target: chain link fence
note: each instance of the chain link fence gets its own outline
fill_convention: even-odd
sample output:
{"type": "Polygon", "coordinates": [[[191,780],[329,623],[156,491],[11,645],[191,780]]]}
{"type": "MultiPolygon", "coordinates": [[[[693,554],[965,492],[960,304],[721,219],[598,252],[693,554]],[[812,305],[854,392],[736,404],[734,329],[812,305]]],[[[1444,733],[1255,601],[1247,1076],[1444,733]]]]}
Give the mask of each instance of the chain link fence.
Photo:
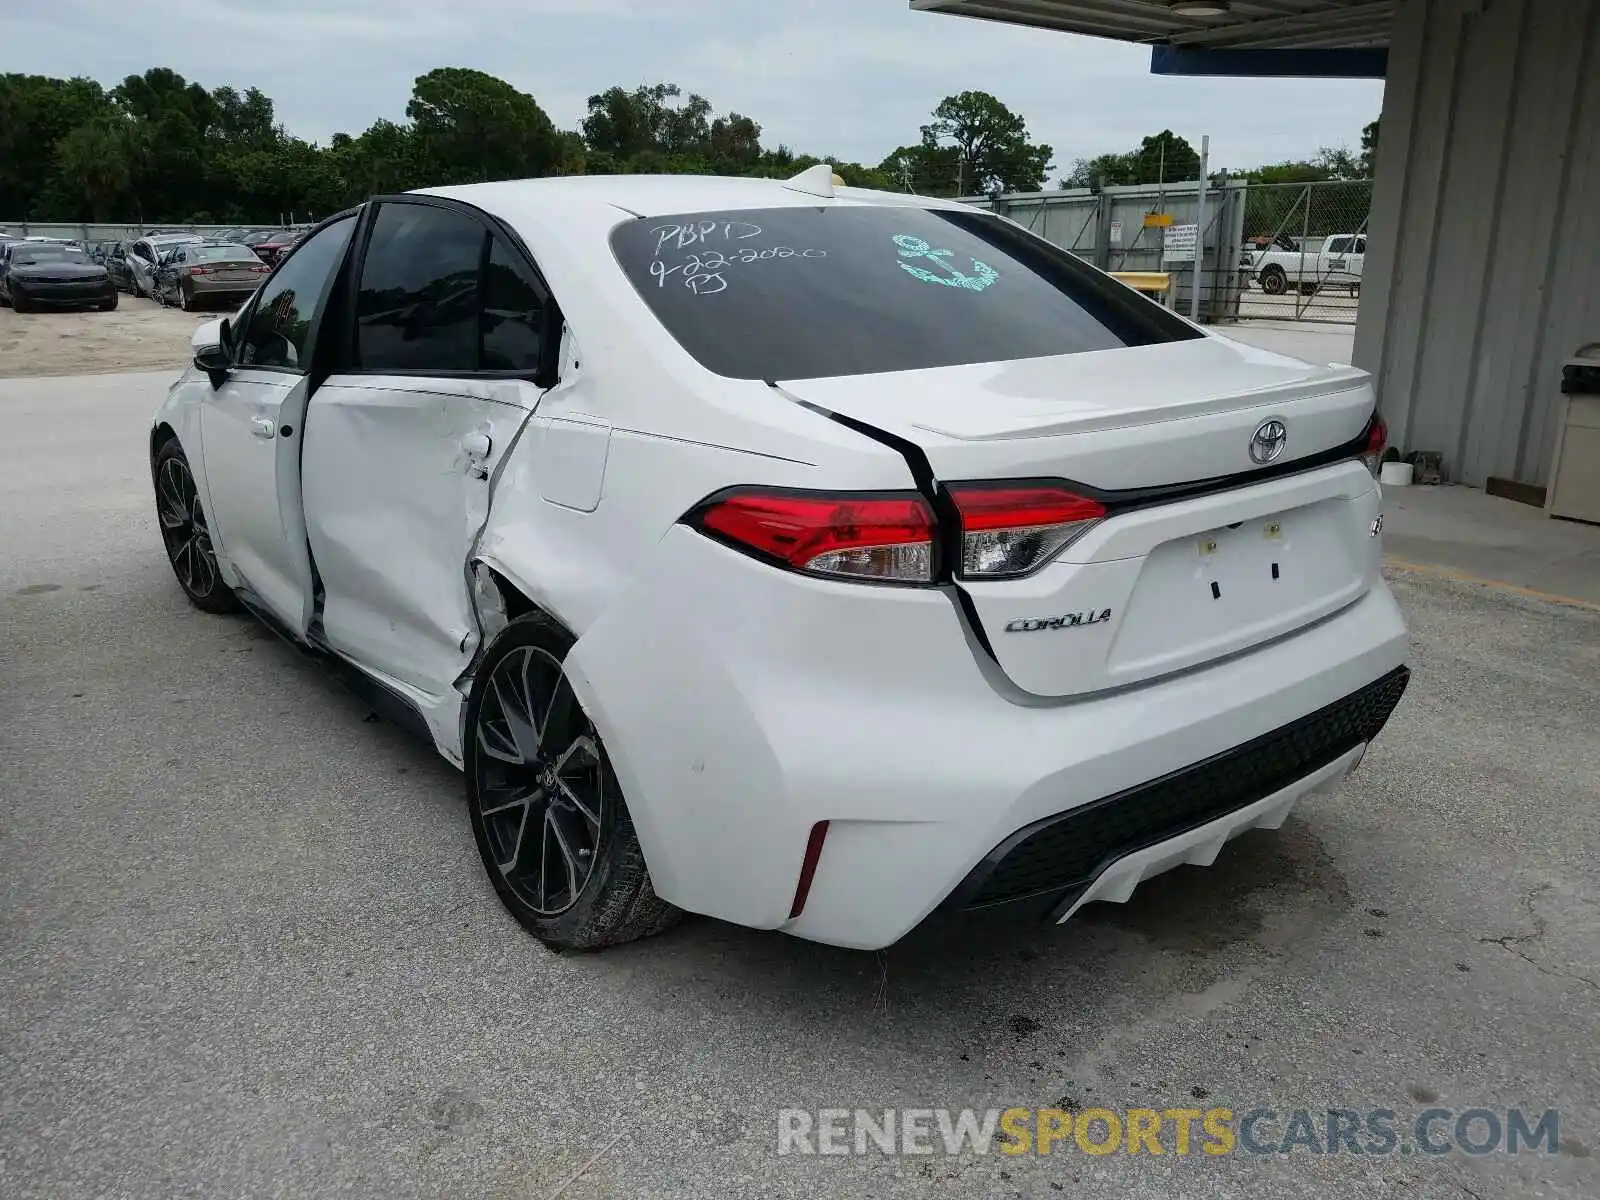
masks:
{"type": "Polygon", "coordinates": [[[1241,260],[1247,268],[1247,289],[1238,313],[1242,318],[1355,323],[1360,298],[1372,197],[1371,180],[1356,180],[1276,185],[1252,185],[1246,190],[1241,260]]]}
{"type": "MultiPolygon", "coordinates": [[[[1205,252],[1200,281],[1201,316],[1211,322],[1262,319],[1354,324],[1359,304],[1372,191],[1371,180],[1264,185],[1216,180],[1208,187],[1201,241],[1205,252]]],[[[968,198],[970,203],[1001,213],[1104,270],[1166,272],[1173,276],[1176,308],[1187,314],[1193,269],[1193,251],[1175,258],[1168,252],[1178,231],[1195,222],[1197,184],[1192,181],[968,198]]]]}

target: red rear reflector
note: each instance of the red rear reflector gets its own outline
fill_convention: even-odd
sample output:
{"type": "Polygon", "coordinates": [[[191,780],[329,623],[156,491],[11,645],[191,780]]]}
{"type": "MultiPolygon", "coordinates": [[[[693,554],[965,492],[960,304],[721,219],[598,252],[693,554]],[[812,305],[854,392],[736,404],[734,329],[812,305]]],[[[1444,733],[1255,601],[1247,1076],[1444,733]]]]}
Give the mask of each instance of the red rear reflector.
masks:
{"type": "Polygon", "coordinates": [[[1388,438],[1387,425],[1380,415],[1374,414],[1367,431],[1366,447],[1360,456],[1364,463],[1375,477],[1380,476],[1383,457],[1387,448],[1388,438]]]}
{"type": "Polygon", "coordinates": [[[1026,574],[1048,562],[1105,516],[1107,511],[1102,503],[1054,485],[956,485],[950,492],[961,517],[963,538],[962,575],[967,578],[984,579],[1008,578],[1026,574]]]}
{"type": "Polygon", "coordinates": [[[808,573],[869,581],[895,583],[931,583],[933,576],[934,514],[921,496],[912,494],[859,494],[799,493],[753,490],[726,494],[708,503],[691,518],[694,525],[730,544],[808,573]]]}
{"type": "Polygon", "coordinates": [[[829,821],[821,821],[814,824],[809,835],[794,898],[789,915],[791,920],[799,916],[803,910],[809,894],[829,827],[829,821]]]}

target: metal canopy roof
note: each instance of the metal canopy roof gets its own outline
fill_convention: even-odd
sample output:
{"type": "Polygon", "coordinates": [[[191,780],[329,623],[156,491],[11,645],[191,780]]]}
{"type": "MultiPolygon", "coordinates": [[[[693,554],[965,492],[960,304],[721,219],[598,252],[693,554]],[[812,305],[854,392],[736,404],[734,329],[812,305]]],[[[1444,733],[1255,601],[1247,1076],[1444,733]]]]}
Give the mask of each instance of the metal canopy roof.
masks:
{"type": "Polygon", "coordinates": [[[1399,0],[1231,0],[1227,14],[1213,17],[1182,16],[1172,12],[1168,0],[909,0],[913,10],[943,13],[1142,43],[1200,50],[1245,49],[1303,50],[1308,49],[1387,49],[1393,17],[1399,0]]]}

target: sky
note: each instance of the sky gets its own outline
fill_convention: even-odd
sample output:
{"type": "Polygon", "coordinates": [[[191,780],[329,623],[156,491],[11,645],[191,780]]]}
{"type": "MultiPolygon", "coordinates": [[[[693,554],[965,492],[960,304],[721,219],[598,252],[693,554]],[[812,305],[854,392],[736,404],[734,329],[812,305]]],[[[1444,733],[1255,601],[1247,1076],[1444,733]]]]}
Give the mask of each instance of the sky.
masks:
{"type": "Polygon", "coordinates": [[[109,85],[152,66],[165,65],[206,86],[259,87],[275,100],[278,117],[292,135],[323,142],[335,131],[357,134],[379,118],[401,121],[414,78],[438,66],[465,66],[493,73],[534,96],[559,127],[576,128],[590,95],[610,86],[670,82],[709,98],[716,112],[739,111],[761,123],[764,143],[874,165],[899,145],[911,143],[942,97],[968,88],[991,92],[1026,120],[1031,136],[1054,147],[1054,178],[1079,158],[1132,149],[1146,135],[1170,128],[1197,146],[1210,134],[1213,165],[1235,169],[1312,156],[1322,145],[1359,145],[1360,128],[1379,114],[1381,81],[1162,78],[1149,75],[1149,49],[1111,41],[914,11],[900,0],[0,0],[0,72],[89,76],[109,85]]]}

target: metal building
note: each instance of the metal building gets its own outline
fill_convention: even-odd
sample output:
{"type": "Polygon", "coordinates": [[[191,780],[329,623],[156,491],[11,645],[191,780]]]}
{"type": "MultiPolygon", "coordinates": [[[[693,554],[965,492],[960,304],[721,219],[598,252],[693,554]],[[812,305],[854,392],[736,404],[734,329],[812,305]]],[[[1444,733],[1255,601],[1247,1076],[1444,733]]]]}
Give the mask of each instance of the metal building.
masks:
{"type": "MultiPolygon", "coordinates": [[[[1568,403],[1562,392],[1563,364],[1600,340],[1600,0],[910,0],[912,8],[1152,44],[1152,71],[1161,74],[1384,77],[1386,82],[1363,296],[1356,332],[1354,362],[1374,373],[1393,441],[1405,450],[1440,450],[1451,478],[1478,486],[1494,481],[1532,501],[1548,486],[1568,403]]],[[[1567,437],[1564,473],[1600,473],[1599,433],[1567,437]]]]}

